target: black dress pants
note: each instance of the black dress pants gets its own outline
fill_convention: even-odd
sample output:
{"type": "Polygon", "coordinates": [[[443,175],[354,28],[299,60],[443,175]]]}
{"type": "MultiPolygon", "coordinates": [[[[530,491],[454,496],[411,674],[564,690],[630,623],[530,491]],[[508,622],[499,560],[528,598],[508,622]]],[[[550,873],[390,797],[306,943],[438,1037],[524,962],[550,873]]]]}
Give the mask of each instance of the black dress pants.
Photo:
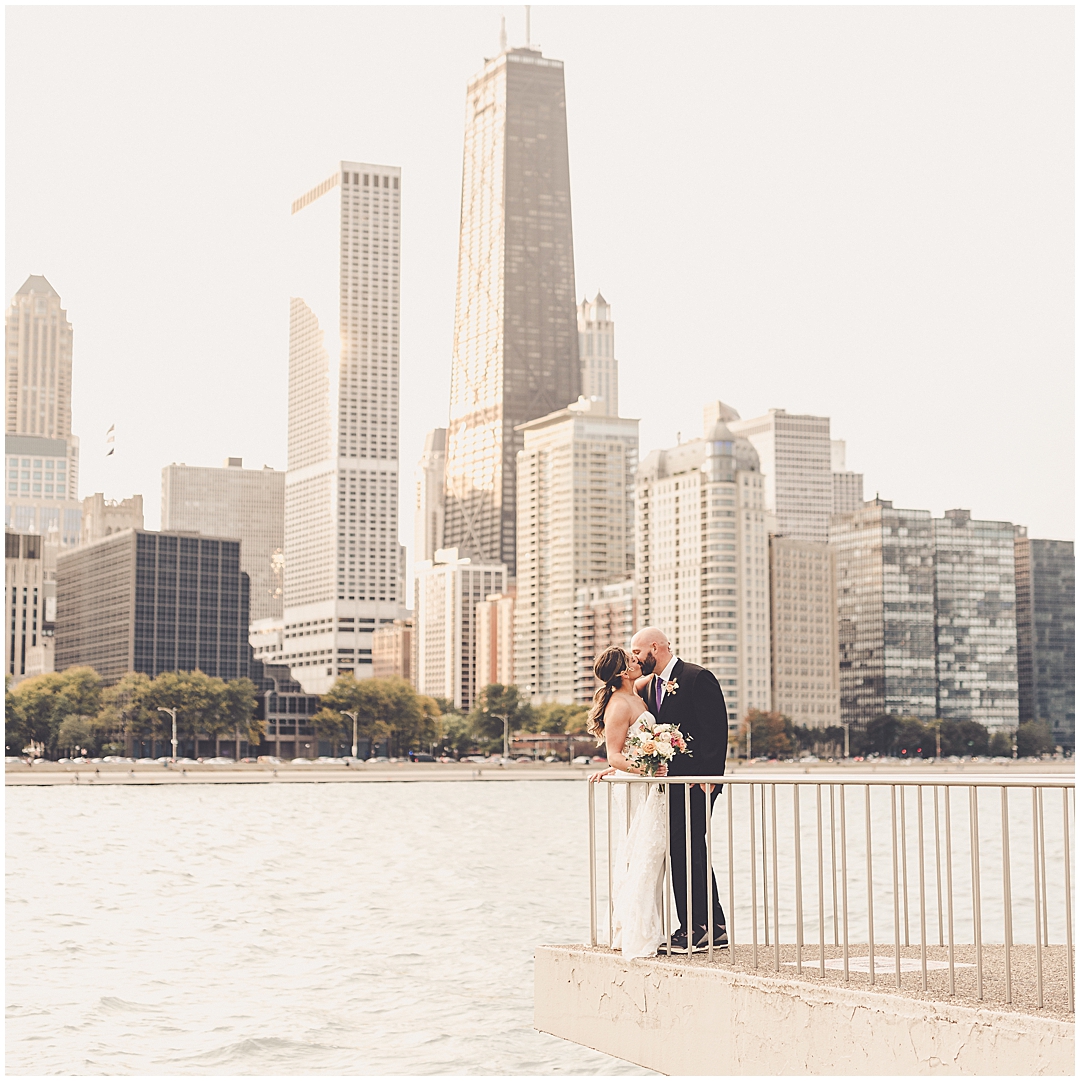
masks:
{"type": "MultiPolygon", "coordinates": [[[[706,797],[701,787],[695,785],[690,787],[690,832],[692,896],[692,915],[696,938],[707,928],[708,919],[706,817],[706,797]]],[[[675,896],[680,931],[687,929],[687,899],[685,785],[670,784],[670,814],[669,818],[672,885],[675,896]]],[[[720,902],[714,873],[709,884],[712,892],[714,929],[726,927],[726,920],[720,902]]],[[[710,792],[708,814],[719,794],[718,784],[710,792]]]]}

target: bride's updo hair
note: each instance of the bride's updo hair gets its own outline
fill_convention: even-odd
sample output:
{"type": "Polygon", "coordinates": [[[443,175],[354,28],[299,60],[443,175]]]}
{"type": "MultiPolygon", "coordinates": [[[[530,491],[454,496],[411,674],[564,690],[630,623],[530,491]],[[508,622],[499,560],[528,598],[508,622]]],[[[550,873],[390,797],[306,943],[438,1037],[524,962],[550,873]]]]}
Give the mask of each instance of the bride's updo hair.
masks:
{"type": "Polygon", "coordinates": [[[622,675],[631,664],[629,654],[619,646],[610,646],[598,657],[594,665],[594,675],[603,683],[594,694],[592,707],[587,718],[587,731],[594,736],[599,744],[604,742],[604,715],[609,702],[614,692],[622,685],[622,675]]]}

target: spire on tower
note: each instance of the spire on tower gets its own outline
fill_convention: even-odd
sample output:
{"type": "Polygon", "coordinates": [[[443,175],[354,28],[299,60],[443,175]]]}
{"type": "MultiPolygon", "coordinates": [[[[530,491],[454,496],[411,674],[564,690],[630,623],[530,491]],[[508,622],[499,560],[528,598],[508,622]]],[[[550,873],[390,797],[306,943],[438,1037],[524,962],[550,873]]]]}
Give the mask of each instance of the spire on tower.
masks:
{"type": "Polygon", "coordinates": [[[507,50],[506,19],[505,20],[505,14],[501,16],[501,21],[499,41],[499,46],[500,54],[507,50]]]}
{"type": "Polygon", "coordinates": [[[526,48],[531,48],[531,9],[529,5],[525,5],[525,44],[526,48]]]}

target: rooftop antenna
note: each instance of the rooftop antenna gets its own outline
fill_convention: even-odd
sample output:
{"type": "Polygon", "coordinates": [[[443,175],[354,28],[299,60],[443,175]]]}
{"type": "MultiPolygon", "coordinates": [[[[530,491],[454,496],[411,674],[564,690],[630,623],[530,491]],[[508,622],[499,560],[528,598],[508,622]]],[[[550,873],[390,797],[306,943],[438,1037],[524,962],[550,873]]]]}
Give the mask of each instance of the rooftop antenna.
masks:
{"type": "Polygon", "coordinates": [[[499,43],[500,53],[505,52],[507,48],[506,21],[505,14],[501,16],[501,21],[499,43]]]}
{"type": "Polygon", "coordinates": [[[525,5],[525,26],[526,48],[531,48],[531,9],[529,5],[525,5]]]}

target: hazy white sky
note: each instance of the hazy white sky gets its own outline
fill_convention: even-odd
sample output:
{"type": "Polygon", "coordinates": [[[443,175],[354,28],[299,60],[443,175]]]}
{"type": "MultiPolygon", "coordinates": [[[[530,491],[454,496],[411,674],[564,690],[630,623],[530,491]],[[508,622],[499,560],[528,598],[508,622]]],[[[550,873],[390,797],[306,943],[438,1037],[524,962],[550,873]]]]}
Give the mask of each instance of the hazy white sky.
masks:
{"type": "MultiPolygon", "coordinates": [[[[1027,523],[1033,536],[1073,538],[1073,9],[1065,7],[818,8],[533,7],[533,41],[565,62],[578,295],[602,291],[614,307],[624,415],[640,417],[642,453],[700,433],[702,402],[720,397],[750,417],[773,407],[829,416],[867,490],[910,508],[969,507],[975,516],[1027,523]]],[[[212,465],[239,454],[247,465],[285,467],[289,274],[284,240],[290,202],[350,159],[402,166],[402,541],[412,547],[411,476],[426,431],[447,421],[465,83],[496,50],[500,12],[506,11],[511,43],[523,41],[523,8],[13,7],[7,8],[7,295],[31,273],[44,273],[61,295],[74,326],[74,430],[82,439],[82,493],[144,494],[148,527],[157,526],[161,467],[172,461],[212,465]],[[105,430],[117,424],[117,454],[105,459],[105,430]]]]}

